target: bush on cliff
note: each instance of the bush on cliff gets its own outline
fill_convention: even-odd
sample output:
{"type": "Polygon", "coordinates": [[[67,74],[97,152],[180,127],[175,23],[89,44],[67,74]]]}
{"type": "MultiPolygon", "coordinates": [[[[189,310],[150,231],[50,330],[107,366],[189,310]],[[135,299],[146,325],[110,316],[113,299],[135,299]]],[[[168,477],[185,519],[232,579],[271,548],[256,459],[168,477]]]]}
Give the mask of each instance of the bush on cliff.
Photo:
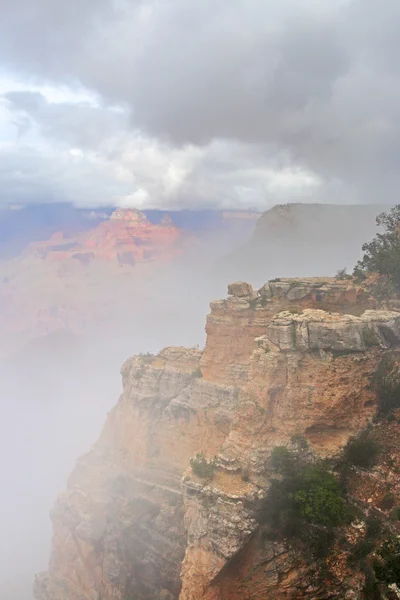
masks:
{"type": "Polygon", "coordinates": [[[375,382],[378,405],[378,416],[387,416],[394,410],[400,407],[400,373],[398,365],[393,356],[387,353],[382,359],[379,364],[375,373],[374,382],[375,382]]]}
{"type": "Polygon", "coordinates": [[[215,469],[215,457],[208,462],[203,452],[197,453],[195,457],[190,459],[190,465],[193,473],[199,477],[205,479],[212,479],[215,469]]]}
{"type": "Polygon", "coordinates": [[[374,564],[374,571],[378,581],[388,584],[395,584],[400,587],[400,540],[396,537],[390,537],[383,545],[378,552],[374,564]]]}
{"type": "Polygon", "coordinates": [[[357,466],[366,469],[370,469],[375,465],[379,450],[378,444],[371,438],[369,430],[368,429],[363,431],[357,436],[349,439],[343,451],[343,459],[345,463],[357,466]]]}
{"type": "Polygon", "coordinates": [[[389,213],[381,213],[376,220],[378,226],[383,226],[384,233],[378,233],[372,241],[364,244],[362,247],[364,254],[363,258],[358,262],[354,270],[354,274],[360,281],[368,274],[377,273],[383,277],[388,291],[390,291],[392,285],[398,292],[400,289],[400,237],[399,233],[400,221],[400,204],[391,209],[389,213]]]}
{"type": "Polygon", "coordinates": [[[344,498],[343,491],[340,484],[335,477],[321,461],[311,465],[304,463],[298,453],[279,447],[273,451],[271,462],[277,472],[281,474],[281,479],[273,479],[268,494],[265,505],[265,517],[273,529],[281,532],[287,536],[303,534],[307,525],[318,526],[330,529],[346,521],[349,514],[344,498]]]}
{"type": "Polygon", "coordinates": [[[335,279],[339,281],[352,279],[352,276],[348,274],[347,273],[347,269],[345,268],[343,268],[338,270],[335,276],[335,279]]]}

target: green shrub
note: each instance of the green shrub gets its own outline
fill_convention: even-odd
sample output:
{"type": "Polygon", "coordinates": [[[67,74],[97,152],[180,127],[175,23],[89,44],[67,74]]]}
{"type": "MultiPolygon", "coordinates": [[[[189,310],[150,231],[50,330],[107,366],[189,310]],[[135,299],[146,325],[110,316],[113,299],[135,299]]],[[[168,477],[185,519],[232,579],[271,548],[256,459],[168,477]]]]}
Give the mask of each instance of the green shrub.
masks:
{"type": "Polygon", "coordinates": [[[310,523],[328,526],[334,526],[338,525],[346,520],[348,513],[343,497],[341,487],[333,474],[321,466],[311,466],[304,469],[297,477],[297,490],[292,494],[291,498],[295,504],[296,508],[303,519],[310,523]]]}
{"type": "Polygon", "coordinates": [[[313,465],[302,465],[300,460],[291,452],[284,447],[276,447],[272,454],[272,462],[277,470],[283,475],[281,480],[272,480],[265,504],[264,516],[274,529],[281,532],[287,536],[299,535],[304,529],[306,524],[331,528],[339,524],[347,521],[349,512],[344,500],[342,488],[332,473],[321,463],[313,465]]]}
{"type": "Polygon", "coordinates": [[[272,468],[278,472],[283,474],[292,472],[294,470],[296,463],[296,458],[293,452],[292,452],[285,446],[278,446],[273,449],[271,455],[271,464],[272,468]]]}
{"type": "Polygon", "coordinates": [[[392,511],[390,515],[391,520],[396,521],[400,521],[400,506],[396,506],[392,511]]]}
{"type": "Polygon", "coordinates": [[[393,584],[400,585],[400,539],[392,537],[384,543],[378,552],[376,560],[374,562],[374,570],[377,580],[388,584],[393,584]]]}
{"type": "Polygon", "coordinates": [[[196,454],[196,456],[190,459],[190,465],[192,470],[194,474],[201,478],[206,479],[212,479],[215,471],[215,457],[208,462],[203,452],[196,454]]]}
{"type": "Polygon", "coordinates": [[[378,405],[378,412],[379,416],[387,416],[394,410],[400,407],[400,375],[398,365],[392,356],[387,354],[381,360],[377,368],[374,379],[376,389],[378,405]]]}
{"type": "Polygon", "coordinates": [[[369,437],[369,431],[362,431],[357,437],[353,437],[348,440],[343,452],[343,459],[345,463],[368,469],[372,468],[376,463],[377,456],[379,451],[379,447],[377,443],[369,437]]]}
{"type": "Polygon", "coordinates": [[[362,247],[364,254],[363,258],[357,264],[354,273],[356,277],[360,277],[361,273],[365,274],[372,273],[377,273],[385,277],[388,283],[393,284],[396,289],[400,289],[400,238],[399,234],[400,212],[400,205],[396,205],[389,213],[381,213],[376,220],[378,226],[383,226],[385,233],[378,233],[372,241],[364,244],[362,247]]]}
{"type": "Polygon", "coordinates": [[[272,283],[276,283],[281,281],[281,278],[280,277],[276,277],[276,278],[270,280],[269,282],[272,283]]]}

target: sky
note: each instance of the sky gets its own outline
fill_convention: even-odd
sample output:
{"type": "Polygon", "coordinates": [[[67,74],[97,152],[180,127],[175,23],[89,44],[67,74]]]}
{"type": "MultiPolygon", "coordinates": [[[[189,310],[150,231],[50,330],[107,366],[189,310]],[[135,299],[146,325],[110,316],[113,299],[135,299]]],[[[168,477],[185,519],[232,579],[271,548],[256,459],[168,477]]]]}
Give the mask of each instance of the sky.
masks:
{"type": "Polygon", "coordinates": [[[400,104],[399,39],[400,3],[396,0],[278,0],[53,0],[0,0],[0,204],[70,201],[80,206],[116,205],[143,208],[254,208],[260,210],[284,202],[395,203],[400,175],[400,104]]]}

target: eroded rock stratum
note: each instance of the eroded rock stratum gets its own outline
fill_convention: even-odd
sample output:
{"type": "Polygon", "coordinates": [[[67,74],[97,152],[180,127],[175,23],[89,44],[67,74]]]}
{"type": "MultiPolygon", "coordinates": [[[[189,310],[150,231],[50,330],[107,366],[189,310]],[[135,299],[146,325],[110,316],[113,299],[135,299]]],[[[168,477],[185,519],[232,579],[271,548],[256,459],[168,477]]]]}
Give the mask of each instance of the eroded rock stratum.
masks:
{"type": "MultiPolygon", "coordinates": [[[[374,310],[363,290],[350,282],[327,279],[284,279],[267,283],[256,293],[248,283],[237,282],[229,286],[229,298],[211,303],[206,327],[207,341],[205,349],[166,348],[156,356],[135,356],[122,365],[123,392],[94,448],[78,461],[65,490],[58,498],[52,512],[54,531],[49,571],[36,577],[35,594],[36,600],[197,600],[323,598],[312,582],[310,568],[290,546],[261,538],[257,517],[258,506],[268,486],[268,463],[273,447],[289,443],[294,435],[305,436],[314,454],[331,457],[376,414],[376,400],[371,380],[382,354],[400,344],[400,312],[374,310]],[[205,481],[192,474],[189,459],[199,452],[216,459],[217,467],[212,481],[205,481]]],[[[342,588],[331,598],[344,598],[342,588]]]]}

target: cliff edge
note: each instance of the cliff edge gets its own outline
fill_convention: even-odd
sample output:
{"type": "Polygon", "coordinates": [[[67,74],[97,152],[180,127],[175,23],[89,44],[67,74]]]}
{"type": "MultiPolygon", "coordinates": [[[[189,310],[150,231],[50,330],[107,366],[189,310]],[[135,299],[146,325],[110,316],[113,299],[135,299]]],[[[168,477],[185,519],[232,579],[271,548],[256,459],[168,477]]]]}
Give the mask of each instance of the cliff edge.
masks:
{"type": "MultiPolygon", "coordinates": [[[[324,278],[271,280],[256,292],[248,282],[231,283],[228,298],[211,303],[206,325],[207,339],[205,349],[166,348],[157,355],[141,355],[128,359],[122,368],[123,392],[94,448],[77,462],[66,491],[60,494],[51,514],[54,530],[49,572],[38,575],[35,584],[36,600],[177,600],[198,600],[320,598],[361,598],[361,583],[343,568],[327,594],[327,587],[315,585],[316,564],[284,540],[271,540],[264,536],[259,513],[271,482],[271,455],[275,446],[290,446],[294,439],[305,439],[310,456],[324,459],[337,455],[351,437],[361,432],[377,413],[377,397],[372,382],[380,359],[400,345],[400,312],[377,310],[363,289],[352,282],[324,278]]],[[[376,479],[363,478],[364,493],[379,499],[382,495],[376,479]]]]}

